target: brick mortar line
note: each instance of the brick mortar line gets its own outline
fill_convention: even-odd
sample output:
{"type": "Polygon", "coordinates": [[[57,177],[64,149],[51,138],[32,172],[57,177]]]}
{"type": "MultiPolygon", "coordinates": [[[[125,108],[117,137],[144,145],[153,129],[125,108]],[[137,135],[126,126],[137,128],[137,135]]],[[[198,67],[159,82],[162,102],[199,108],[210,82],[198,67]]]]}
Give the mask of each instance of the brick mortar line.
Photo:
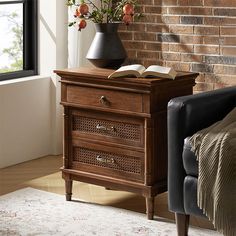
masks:
{"type": "MultiPolygon", "coordinates": [[[[131,33],[129,34],[134,33],[144,34],[146,33],[152,35],[159,34],[163,34],[168,36],[169,35],[176,35],[181,37],[182,36],[188,36],[205,37],[222,38],[235,38],[236,34],[228,35],[221,34],[220,36],[217,34],[201,34],[187,33],[185,34],[181,33],[181,34],[170,32],[172,33],[166,32],[141,32],[141,33],[138,31],[128,31],[130,32],[123,31],[119,31],[122,33],[131,33]]],[[[162,42],[165,43],[179,43],[177,42],[162,42]]],[[[206,44],[209,45],[211,44],[206,44]]]]}
{"type": "MultiPolygon", "coordinates": [[[[167,5],[163,6],[163,5],[161,6],[167,8],[170,7],[176,7],[181,8],[181,7],[196,8],[212,8],[210,9],[217,8],[236,8],[236,6],[213,6],[197,5],[167,5]]],[[[151,5],[147,5],[145,4],[142,6],[149,6],[151,5]]],[[[155,6],[159,6],[161,5],[153,5],[155,6]]]]}
{"type": "MultiPolygon", "coordinates": [[[[202,44],[193,43],[187,44],[183,43],[171,42],[167,42],[151,41],[135,40],[121,40],[124,42],[139,42],[146,43],[161,44],[169,44],[174,45],[174,44],[178,45],[182,45],[191,46],[191,45],[196,46],[194,45],[199,46],[211,47],[214,46],[220,46],[218,45],[220,44],[206,44],[200,43],[202,44]]],[[[220,45],[221,47],[227,47],[231,48],[232,47],[236,47],[236,46],[224,45],[220,45]]]]}
{"type": "Polygon", "coordinates": [[[162,13],[164,14],[155,14],[157,15],[161,15],[166,17],[167,16],[176,16],[183,17],[181,16],[188,17],[198,17],[213,18],[211,17],[218,18],[236,18],[236,16],[227,16],[229,15],[225,16],[212,15],[208,16],[210,15],[193,15],[189,14],[191,15],[179,14],[168,14],[162,13]]]}
{"type": "MultiPolygon", "coordinates": [[[[213,56],[222,56],[224,55],[216,54],[200,53],[188,52],[190,53],[186,52],[187,53],[183,52],[174,52],[163,50],[159,50],[161,51],[156,51],[153,53],[158,53],[173,54],[185,55],[189,56],[187,55],[200,56],[207,56],[205,55],[210,56],[208,55],[213,56]]],[[[153,50],[151,49],[129,49],[126,51],[132,51],[147,52],[153,52],[153,50]]]]}

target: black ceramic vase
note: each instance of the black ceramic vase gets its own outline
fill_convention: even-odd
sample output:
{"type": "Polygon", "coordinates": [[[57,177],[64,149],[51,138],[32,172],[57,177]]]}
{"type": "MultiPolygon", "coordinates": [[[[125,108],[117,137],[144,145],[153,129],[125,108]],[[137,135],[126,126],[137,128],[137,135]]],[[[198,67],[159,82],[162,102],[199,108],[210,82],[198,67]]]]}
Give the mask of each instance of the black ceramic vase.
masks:
{"type": "Polygon", "coordinates": [[[124,61],[126,57],[126,52],[121,41],[117,31],[118,29],[119,23],[95,23],[96,34],[88,51],[86,58],[93,64],[97,67],[104,68],[118,68],[124,61]]]}

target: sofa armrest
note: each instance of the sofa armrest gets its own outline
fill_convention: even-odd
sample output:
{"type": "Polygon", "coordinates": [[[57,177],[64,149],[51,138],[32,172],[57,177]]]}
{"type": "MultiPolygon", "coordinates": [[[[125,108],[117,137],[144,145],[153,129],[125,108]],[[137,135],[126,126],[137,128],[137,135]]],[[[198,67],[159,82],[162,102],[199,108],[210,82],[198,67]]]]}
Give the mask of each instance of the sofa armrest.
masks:
{"type": "Polygon", "coordinates": [[[169,101],[168,106],[168,178],[168,192],[169,210],[180,213],[184,213],[183,188],[183,184],[186,174],[183,165],[182,156],[184,141],[185,138],[192,135],[199,130],[209,126],[215,122],[221,119],[236,106],[236,87],[229,87],[231,88],[226,88],[198,94],[175,98],[169,101]]]}

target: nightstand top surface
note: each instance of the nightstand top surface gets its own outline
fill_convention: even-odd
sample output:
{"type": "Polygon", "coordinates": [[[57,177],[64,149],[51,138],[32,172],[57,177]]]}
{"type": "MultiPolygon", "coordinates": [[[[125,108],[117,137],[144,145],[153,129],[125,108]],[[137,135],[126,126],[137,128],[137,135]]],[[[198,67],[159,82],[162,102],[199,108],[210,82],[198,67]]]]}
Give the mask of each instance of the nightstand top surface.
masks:
{"type": "MultiPolygon", "coordinates": [[[[90,78],[103,79],[108,81],[125,82],[125,81],[133,83],[144,84],[154,84],[158,83],[168,82],[172,81],[172,79],[160,78],[161,77],[153,78],[146,78],[126,77],[114,78],[108,79],[108,75],[115,71],[111,69],[96,68],[84,67],[80,67],[78,68],[70,68],[59,70],[55,70],[54,72],[63,77],[64,76],[77,76],[81,78],[90,78]]],[[[188,77],[188,78],[192,77],[197,78],[195,77],[199,74],[198,73],[184,72],[178,72],[177,76],[176,76],[175,80],[179,80],[179,79],[188,77]]]]}

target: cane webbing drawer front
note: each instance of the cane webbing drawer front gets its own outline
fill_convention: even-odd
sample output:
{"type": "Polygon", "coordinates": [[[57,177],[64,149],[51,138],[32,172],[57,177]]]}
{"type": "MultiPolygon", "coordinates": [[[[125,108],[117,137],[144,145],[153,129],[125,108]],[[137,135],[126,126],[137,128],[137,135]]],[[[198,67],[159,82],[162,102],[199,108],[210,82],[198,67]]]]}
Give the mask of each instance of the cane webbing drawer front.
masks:
{"type": "Polygon", "coordinates": [[[104,151],[96,149],[92,149],[87,147],[73,146],[72,151],[72,159],[70,162],[71,168],[77,170],[81,170],[86,172],[94,173],[117,178],[122,179],[127,179],[140,182],[143,182],[144,174],[144,159],[142,154],[132,156],[124,153],[120,153],[114,152],[110,149],[109,151],[104,151]]]}
{"type": "Polygon", "coordinates": [[[137,119],[123,119],[117,116],[112,116],[100,114],[100,115],[93,113],[89,114],[81,113],[75,110],[72,113],[72,131],[73,137],[86,137],[101,140],[105,140],[109,142],[119,143],[128,145],[135,146],[143,147],[144,145],[143,137],[144,129],[143,120],[137,119]]]}
{"type": "Polygon", "coordinates": [[[135,93],[131,93],[120,91],[104,89],[100,89],[88,87],[78,86],[67,85],[66,94],[67,94],[66,98],[66,102],[73,103],[83,106],[90,107],[103,108],[110,110],[121,110],[137,112],[143,112],[143,107],[142,94],[135,93]]]}

